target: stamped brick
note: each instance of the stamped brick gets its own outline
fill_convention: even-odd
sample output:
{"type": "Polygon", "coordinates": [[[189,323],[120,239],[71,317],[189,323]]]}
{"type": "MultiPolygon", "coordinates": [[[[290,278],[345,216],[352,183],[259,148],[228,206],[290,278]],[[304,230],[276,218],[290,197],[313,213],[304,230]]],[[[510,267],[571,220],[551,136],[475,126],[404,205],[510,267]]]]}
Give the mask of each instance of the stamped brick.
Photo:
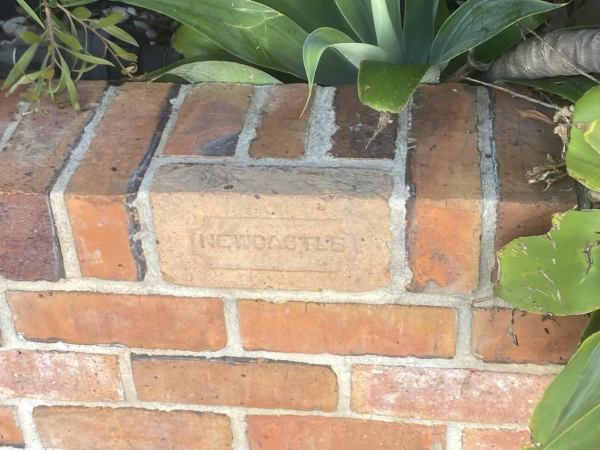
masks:
{"type": "Polygon", "coordinates": [[[589,316],[585,315],[580,316],[550,317],[505,309],[476,309],[474,312],[472,338],[472,351],[475,356],[488,362],[533,363],[539,364],[566,363],[578,347],[583,332],[589,321],[589,316]]]}
{"type": "Polygon", "coordinates": [[[531,442],[530,432],[526,431],[503,430],[481,429],[466,429],[463,433],[463,450],[518,450],[531,442]]]}
{"type": "Polygon", "coordinates": [[[97,136],[91,143],[80,165],[70,181],[65,196],[68,211],[82,273],[86,277],[95,277],[103,279],[135,281],[143,277],[143,264],[136,257],[137,249],[130,240],[130,236],[136,232],[136,223],[134,214],[126,204],[136,194],[145,168],[160,139],[162,130],[168,119],[170,105],[168,99],[172,87],[166,84],[146,84],[130,83],[119,88],[116,97],[109,106],[96,130],[97,136]]]}
{"type": "Polygon", "coordinates": [[[117,356],[47,351],[19,350],[0,351],[0,397],[5,398],[27,397],[41,399],[75,401],[117,401],[122,399],[122,392],[118,368],[117,356]]]}
{"type": "Polygon", "coordinates": [[[366,291],[390,284],[390,251],[388,246],[391,236],[389,228],[391,183],[389,175],[379,171],[363,170],[254,167],[199,166],[174,165],[162,167],[157,174],[150,193],[162,272],[165,280],[181,285],[196,286],[311,290],[332,289],[344,291],[366,291]]]}
{"type": "Polygon", "coordinates": [[[352,408],[355,412],[388,415],[402,418],[470,422],[479,422],[493,424],[512,423],[527,424],[534,408],[541,398],[545,390],[554,377],[550,375],[539,376],[523,374],[480,371],[465,369],[421,369],[401,367],[361,366],[354,366],[352,377],[352,408]]]}
{"type": "Polygon", "coordinates": [[[455,343],[456,314],[454,310],[445,308],[401,306],[394,305],[332,304],[289,302],[279,304],[253,300],[240,300],[238,304],[242,340],[246,350],[259,350],[307,353],[328,353],[345,355],[356,354],[374,354],[390,356],[442,357],[447,358],[454,356],[455,343]]]}
{"type": "Polygon", "coordinates": [[[15,412],[12,408],[4,407],[0,407],[0,445],[11,446],[19,448],[24,448],[24,442],[23,437],[16,420],[15,412]]]}
{"type": "Polygon", "coordinates": [[[337,408],[337,380],[334,372],[328,367],[275,361],[236,359],[227,358],[217,359],[150,357],[135,355],[132,359],[133,373],[138,394],[141,400],[206,405],[220,405],[265,408],[278,408],[308,411],[312,410],[333,411],[337,408]]]}
{"type": "Polygon", "coordinates": [[[59,292],[7,292],[7,300],[13,313],[17,332],[28,340],[51,342],[59,341],[76,344],[122,344],[132,347],[199,351],[220,349],[227,344],[223,306],[219,299],[209,298],[184,298],[164,296],[153,296],[125,295],[79,292],[59,292]]]}
{"type": "Polygon", "coordinates": [[[56,281],[63,275],[60,251],[49,203],[49,193],[68,160],[70,153],[77,143],[85,126],[99,101],[105,88],[105,82],[82,82],[79,89],[80,102],[85,112],[79,114],[70,108],[60,109],[47,99],[40,105],[50,116],[44,117],[37,113],[31,113],[24,118],[3,151],[0,152],[0,276],[10,279],[32,281],[41,280],[56,281]]]}
{"type": "MultiPolygon", "coordinates": [[[[562,141],[553,132],[553,126],[540,121],[522,117],[517,111],[537,108],[526,100],[515,98],[508,94],[494,91],[493,96],[495,102],[494,127],[494,135],[498,158],[498,171],[500,182],[500,202],[498,208],[498,217],[496,241],[496,250],[499,250],[514,239],[529,235],[542,235],[551,229],[551,219],[553,214],[569,210],[577,205],[577,196],[574,188],[575,184],[572,179],[566,179],[554,184],[544,191],[545,183],[530,185],[526,178],[526,173],[545,162],[548,155],[559,159],[562,151],[562,141]]],[[[540,112],[552,117],[553,112],[539,107],[540,112]]]]}
{"type": "Polygon", "coordinates": [[[42,443],[44,447],[68,450],[187,450],[195,449],[210,450],[230,450],[232,446],[232,436],[229,418],[225,415],[187,411],[162,411],[128,408],[117,409],[109,408],[55,407],[41,406],[34,409],[33,415],[42,443]]]}
{"type": "Polygon", "coordinates": [[[260,124],[256,132],[256,137],[251,143],[249,152],[251,157],[256,158],[274,157],[279,158],[299,158],[304,155],[307,136],[309,126],[310,112],[313,100],[312,98],[304,114],[302,114],[305,106],[308,94],[308,88],[305,84],[271,86],[264,104],[260,112],[261,116],[260,124]]]}
{"type": "Polygon", "coordinates": [[[164,155],[193,156],[233,156],[244,125],[247,111],[253,91],[252,85],[241,85],[210,83],[205,83],[197,86],[189,93],[179,113],[175,127],[164,150],[164,155]]]}
{"type": "Polygon", "coordinates": [[[441,450],[445,449],[446,427],[441,425],[431,426],[382,422],[380,421],[338,418],[286,416],[249,416],[247,420],[248,424],[248,436],[251,450],[363,450],[367,449],[388,450],[441,450]]]}
{"type": "Polygon", "coordinates": [[[368,159],[394,159],[395,155],[397,134],[397,115],[391,115],[388,124],[369,145],[369,142],[378,128],[380,117],[379,113],[373,109],[361,103],[355,85],[344,85],[336,88],[333,106],[336,114],[335,123],[337,130],[332,137],[332,149],[327,153],[333,157],[345,158],[368,159]]]}
{"type": "Polygon", "coordinates": [[[460,84],[437,86],[422,86],[415,95],[412,124],[409,136],[409,152],[407,183],[412,186],[413,198],[409,200],[407,208],[407,245],[409,264],[413,274],[412,280],[407,287],[408,291],[430,293],[469,293],[478,286],[482,222],[482,198],[478,143],[477,122],[476,89],[460,84]]]}

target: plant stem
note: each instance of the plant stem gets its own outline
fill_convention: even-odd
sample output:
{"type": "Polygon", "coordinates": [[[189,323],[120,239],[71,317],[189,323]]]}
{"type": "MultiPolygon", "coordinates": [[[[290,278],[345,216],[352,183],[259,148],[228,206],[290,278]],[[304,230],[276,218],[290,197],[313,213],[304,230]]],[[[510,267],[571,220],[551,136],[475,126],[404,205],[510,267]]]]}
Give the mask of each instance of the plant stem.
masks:
{"type": "Polygon", "coordinates": [[[56,57],[55,53],[56,49],[56,43],[53,31],[53,27],[50,9],[47,0],[42,0],[42,5],[44,9],[46,18],[48,37],[50,41],[52,48],[50,68],[54,69],[56,62],[56,57]]]}

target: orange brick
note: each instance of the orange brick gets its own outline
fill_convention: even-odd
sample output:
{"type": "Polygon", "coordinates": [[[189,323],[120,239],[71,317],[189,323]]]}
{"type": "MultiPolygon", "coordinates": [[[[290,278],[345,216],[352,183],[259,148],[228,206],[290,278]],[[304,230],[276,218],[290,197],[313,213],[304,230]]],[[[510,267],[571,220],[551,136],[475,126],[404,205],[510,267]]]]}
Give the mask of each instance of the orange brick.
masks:
{"type": "MultiPolygon", "coordinates": [[[[79,114],[70,108],[60,109],[47,98],[40,106],[50,115],[46,118],[35,112],[25,116],[4,150],[0,149],[0,275],[9,279],[34,281],[39,280],[57,281],[63,274],[60,251],[49,203],[49,194],[66,163],[105,88],[105,82],[82,82],[79,87],[80,102],[84,112],[79,114]]],[[[0,105],[0,116],[4,117],[5,110],[0,105]]],[[[10,108],[8,114],[12,117],[13,112],[10,108]]]]}
{"type": "Polygon", "coordinates": [[[6,407],[0,407],[0,445],[19,447],[24,447],[24,442],[22,434],[17,423],[14,410],[6,407]]]}
{"type": "Polygon", "coordinates": [[[136,194],[145,168],[160,139],[162,129],[168,119],[169,107],[167,96],[172,88],[166,84],[144,84],[130,83],[119,88],[117,96],[109,106],[96,130],[97,136],[91,143],[80,165],[71,180],[65,194],[67,207],[83,276],[115,280],[139,280],[143,274],[143,263],[136,258],[137,248],[132,246],[130,237],[136,230],[135,217],[125,202],[136,194]]]}
{"type": "Polygon", "coordinates": [[[261,120],[260,125],[256,131],[257,136],[252,142],[250,148],[250,155],[254,158],[274,157],[283,158],[300,158],[304,155],[310,116],[310,109],[312,105],[313,98],[304,115],[302,114],[308,94],[308,88],[305,84],[271,86],[266,100],[261,112],[261,120]]]}
{"type": "Polygon", "coordinates": [[[517,450],[531,442],[530,433],[526,431],[500,430],[478,429],[466,429],[463,434],[463,450],[517,450]]]}
{"type": "Polygon", "coordinates": [[[472,353],[484,361],[493,362],[533,363],[541,364],[566,363],[577,348],[582,334],[589,321],[589,316],[570,316],[551,318],[519,311],[490,309],[475,309],[474,314],[472,336],[472,353]],[[514,343],[510,335],[516,335],[518,346],[514,343]],[[514,326],[510,325],[514,317],[514,326]]]}
{"type": "Polygon", "coordinates": [[[480,254],[482,199],[478,144],[476,94],[475,89],[464,85],[453,85],[422,86],[415,95],[412,125],[409,135],[409,144],[412,148],[409,154],[407,182],[413,186],[414,196],[408,203],[407,220],[407,240],[409,264],[414,277],[407,287],[408,291],[431,293],[469,293],[478,286],[480,254]]]}
{"type": "Polygon", "coordinates": [[[323,411],[334,411],[337,406],[337,380],[333,371],[328,367],[273,361],[237,359],[202,359],[134,356],[132,362],[134,378],[139,398],[145,401],[159,401],[191,404],[241,406],[245,407],[293,409],[307,411],[319,409],[323,411]]]}
{"type": "Polygon", "coordinates": [[[134,347],[187,350],[192,351],[217,350],[225,346],[227,342],[222,301],[210,298],[184,298],[161,296],[147,296],[73,292],[7,292],[7,299],[14,315],[17,332],[30,340],[53,342],[59,341],[77,344],[122,344],[134,347]]]}
{"type": "Polygon", "coordinates": [[[252,300],[240,300],[238,304],[242,339],[246,350],[263,350],[283,352],[349,354],[376,354],[392,356],[443,357],[448,358],[454,356],[456,317],[455,310],[443,308],[387,305],[381,306],[354,304],[328,304],[293,302],[278,304],[252,300]]]}
{"type": "Polygon", "coordinates": [[[28,397],[42,399],[74,401],[117,401],[122,399],[122,392],[119,374],[117,357],[112,355],[101,355],[47,351],[15,350],[0,351],[0,388],[1,396],[5,398],[28,397]]]}
{"type": "Polygon", "coordinates": [[[545,390],[554,377],[550,375],[543,376],[509,373],[502,373],[461,369],[422,369],[394,367],[354,366],[352,377],[352,408],[355,412],[387,415],[404,418],[491,423],[489,424],[514,423],[527,424],[534,408],[541,398],[545,390]]]}
{"type": "Polygon", "coordinates": [[[562,151],[562,141],[553,132],[553,126],[540,121],[522,117],[517,111],[537,109],[551,118],[554,112],[538,107],[525,100],[516,98],[502,92],[494,91],[493,95],[495,103],[494,126],[494,135],[498,157],[498,169],[500,185],[500,203],[498,209],[498,218],[496,242],[496,249],[499,250],[512,240],[526,235],[540,235],[549,231],[551,226],[551,218],[553,214],[571,209],[578,204],[573,179],[566,179],[553,185],[544,192],[544,183],[532,185],[526,181],[526,172],[546,162],[547,154],[559,159],[562,151]]]}
{"type": "Polygon", "coordinates": [[[249,416],[247,420],[248,424],[248,436],[251,450],[363,450],[367,449],[390,450],[428,450],[445,448],[446,427],[441,425],[429,426],[410,424],[391,423],[369,420],[362,420],[338,418],[286,416],[249,416]]]}
{"type": "Polygon", "coordinates": [[[241,85],[210,83],[205,83],[194,87],[187,97],[181,109],[174,129],[164,150],[164,155],[199,156],[234,156],[236,146],[244,125],[246,114],[254,88],[250,85],[241,85]]]}
{"type": "Polygon", "coordinates": [[[126,408],[121,409],[105,408],[61,407],[42,407],[35,408],[33,414],[42,443],[45,448],[56,448],[74,450],[186,450],[196,449],[209,450],[230,450],[232,445],[232,436],[229,417],[223,415],[185,411],[162,411],[126,408]]]}

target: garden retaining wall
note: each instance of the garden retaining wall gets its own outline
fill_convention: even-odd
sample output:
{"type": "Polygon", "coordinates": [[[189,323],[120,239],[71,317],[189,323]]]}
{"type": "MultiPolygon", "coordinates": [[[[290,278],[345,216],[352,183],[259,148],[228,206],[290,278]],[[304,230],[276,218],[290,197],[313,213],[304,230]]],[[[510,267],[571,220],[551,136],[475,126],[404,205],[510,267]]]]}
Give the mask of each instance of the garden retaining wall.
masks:
{"type": "Polygon", "coordinates": [[[43,103],[44,118],[14,97],[0,98],[0,444],[8,448],[268,450],[398,449],[403,450],[513,450],[528,442],[527,420],[549,382],[573,352],[588,317],[547,318],[515,311],[491,296],[496,250],[517,236],[547,232],[552,214],[577,206],[575,185],[565,180],[547,190],[527,183],[523,174],[562,148],[550,125],[521,117],[517,111],[536,106],[502,93],[458,84],[419,88],[409,110],[395,117],[367,148],[379,117],[358,102],[355,87],[318,88],[307,113],[302,116],[306,85],[266,87],[208,84],[190,87],[162,84],[132,84],[117,88],[91,82],[79,84],[82,114],[43,103]]]}

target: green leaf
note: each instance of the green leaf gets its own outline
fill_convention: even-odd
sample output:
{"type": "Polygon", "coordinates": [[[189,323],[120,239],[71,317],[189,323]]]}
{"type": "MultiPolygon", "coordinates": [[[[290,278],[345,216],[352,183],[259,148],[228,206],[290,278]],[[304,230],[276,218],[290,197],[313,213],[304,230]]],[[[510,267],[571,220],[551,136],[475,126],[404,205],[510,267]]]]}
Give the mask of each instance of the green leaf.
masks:
{"type": "Polygon", "coordinates": [[[378,45],[381,48],[389,55],[390,62],[401,63],[405,61],[406,57],[405,53],[404,42],[398,38],[402,36],[401,29],[399,34],[396,33],[396,29],[392,22],[387,5],[386,0],[371,0],[373,12],[373,16],[378,45]]]}
{"type": "Polygon", "coordinates": [[[92,14],[90,10],[85,7],[81,6],[76,8],[70,13],[76,18],[82,20],[86,20],[90,18],[92,14]]]}
{"type": "Polygon", "coordinates": [[[39,44],[34,44],[29,47],[17,62],[11,70],[4,83],[2,86],[2,89],[8,88],[26,73],[27,69],[39,47],[39,44]]]}
{"type": "Polygon", "coordinates": [[[21,38],[25,43],[30,44],[40,43],[43,42],[43,38],[34,33],[28,30],[26,30],[21,34],[21,38]]]}
{"type": "Polygon", "coordinates": [[[586,142],[600,154],[600,119],[597,119],[590,123],[582,124],[579,128],[583,131],[584,138],[586,142]]]}
{"type": "Polygon", "coordinates": [[[135,39],[129,34],[120,28],[116,26],[106,26],[102,29],[109,34],[119,39],[136,47],[139,47],[139,45],[135,39]]]}
{"type": "Polygon", "coordinates": [[[426,63],[429,59],[429,55],[433,41],[434,35],[434,28],[436,13],[438,9],[439,2],[442,1],[445,5],[445,0],[406,0],[404,19],[404,37],[408,61],[418,63],[426,63]]]}
{"type": "Polygon", "coordinates": [[[211,82],[234,83],[241,83],[257,85],[268,85],[281,84],[280,81],[260,70],[244,65],[233,62],[221,61],[202,61],[178,66],[163,72],[161,76],[170,75],[179,77],[190,83],[211,82]]]}
{"type": "Polygon", "coordinates": [[[495,295],[510,303],[520,309],[536,313],[551,313],[555,315],[585,314],[600,308],[600,227],[600,211],[570,211],[564,214],[558,214],[553,217],[553,229],[546,235],[521,238],[511,242],[498,253],[500,268],[500,280],[494,291],[495,295]]]}
{"type": "Polygon", "coordinates": [[[65,82],[69,96],[70,101],[72,106],[74,110],[79,111],[81,110],[75,85],[70,76],[70,71],[69,67],[67,63],[59,52],[60,66],[62,71],[61,78],[65,82]]]}
{"type": "Polygon", "coordinates": [[[128,52],[122,48],[117,44],[109,40],[106,41],[110,47],[117,55],[120,59],[131,62],[135,62],[138,60],[138,56],[136,54],[128,52]]]}
{"type": "Polygon", "coordinates": [[[44,24],[37,14],[34,11],[27,3],[25,0],[16,0],[19,4],[31,18],[32,18],[44,29],[46,28],[44,24]]]}
{"type": "Polygon", "coordinates": [[[442,26],[434,40],[429,61],[435,64],[441,64],[483,43],[495,36],[507,27],[524,18],[536,14],[547,12],[562,6],[553,4],[540,0],[469,0],[456,10],[442,26]]]}
{"type": "Polygon", "coordinates": [[[93,3],[98,0],[61,0],[62,4],[68,7],[74,7],[93,3]]]}
{"type": "Polygon", "coordinates": [[[192,28],[183,24],[177,30],[174,36],[172,44],[174,49],[186,58],[190,58],[209,54],[213,54],[216,52],[225,52],[222,48],[203,35],[197,32],[192,28]]]}
{"type": "Polygon", "coordinates": [[[412,96],[418,85],[430,68],[430,65],[424,64],[400,65],[374,61],[363,61],[360,66],[359,72],[358,89],[361,102],[378,111],[396,113],[402,111],[412,96]]]}
{"type": "Polygon", "coordinates": [[[96,57],[89,54],[77,52],[68,49],[65,50],[75,57],[83,61],[94,64],[102,65],[106,65],[114,67],[114,64],[111,62],[102,58],[96,57]]]}
{"type": "Polygon", "coordinates": [[[581,337],[581,344],[590,337],[596,333],[600,332],[600,310],[595,310],[591,315],[590,321],[588,324],[581,337]]]}
{"type": "Polygon", "coordinates": [[[59,30],[54,30],[54,34],[58,39],[66,44],[74,50],[78,51],[83,49],[83,48],[77,37],[70,34],[65,33],[59,30]]]}
{"type": "Polygon", "coordinates": [[[578,124],[583,123],[592,123],[600,118],[600,86],[596,86],[588,91],[584,96],[575,103],[575,109],[572,121],[574,125],[571,129],[570,140],[566,157],[567,168],[570,175],[589,188],[593,190],[600,191],[600,154],[586,140],[583,130],[578,128],[578,124]]]}
{"type": "Polygon", "coordinates": [[[560,450],[591,449],[596,448],[600,438],[600,385],[600,333],[596,333],[585,341],[567,365],[549,386],[540,402],[535,409],[530,424],[536,448],[543,450],[560,450]]]}
{"type": "Polygon", "coordinates": [[[436,14],[435,23],[435,34],[439,31],[443,24],[451,15],[451,13],[448,7],[446,0],[439,0],[436,14]]]}
{"type": "Polygon", "coordinates": [[[103,29],[106,27],[114,26],[118,24],[124,16],[124,13],[118,12],[113,12],[108,16],[98,21],[95,21],[95,27],[98,29],[103,29]]]}
{"type": "Polygon", "coordinates": [[[579,76],[564,76],[548,78],[544,78],[535,80],[511,80],[510,82],[535,88],[557,95],[573,102],[577,102],[587,91],[596,86],[596,83],[586,77],[577,75],[579,76]]]}
{"type": "Polygon", "coordinates": [[[335,0],[336,4],[348,23],[363,43],[375,45],[378,43],[374,23],[371,0],[335,0]]]}

